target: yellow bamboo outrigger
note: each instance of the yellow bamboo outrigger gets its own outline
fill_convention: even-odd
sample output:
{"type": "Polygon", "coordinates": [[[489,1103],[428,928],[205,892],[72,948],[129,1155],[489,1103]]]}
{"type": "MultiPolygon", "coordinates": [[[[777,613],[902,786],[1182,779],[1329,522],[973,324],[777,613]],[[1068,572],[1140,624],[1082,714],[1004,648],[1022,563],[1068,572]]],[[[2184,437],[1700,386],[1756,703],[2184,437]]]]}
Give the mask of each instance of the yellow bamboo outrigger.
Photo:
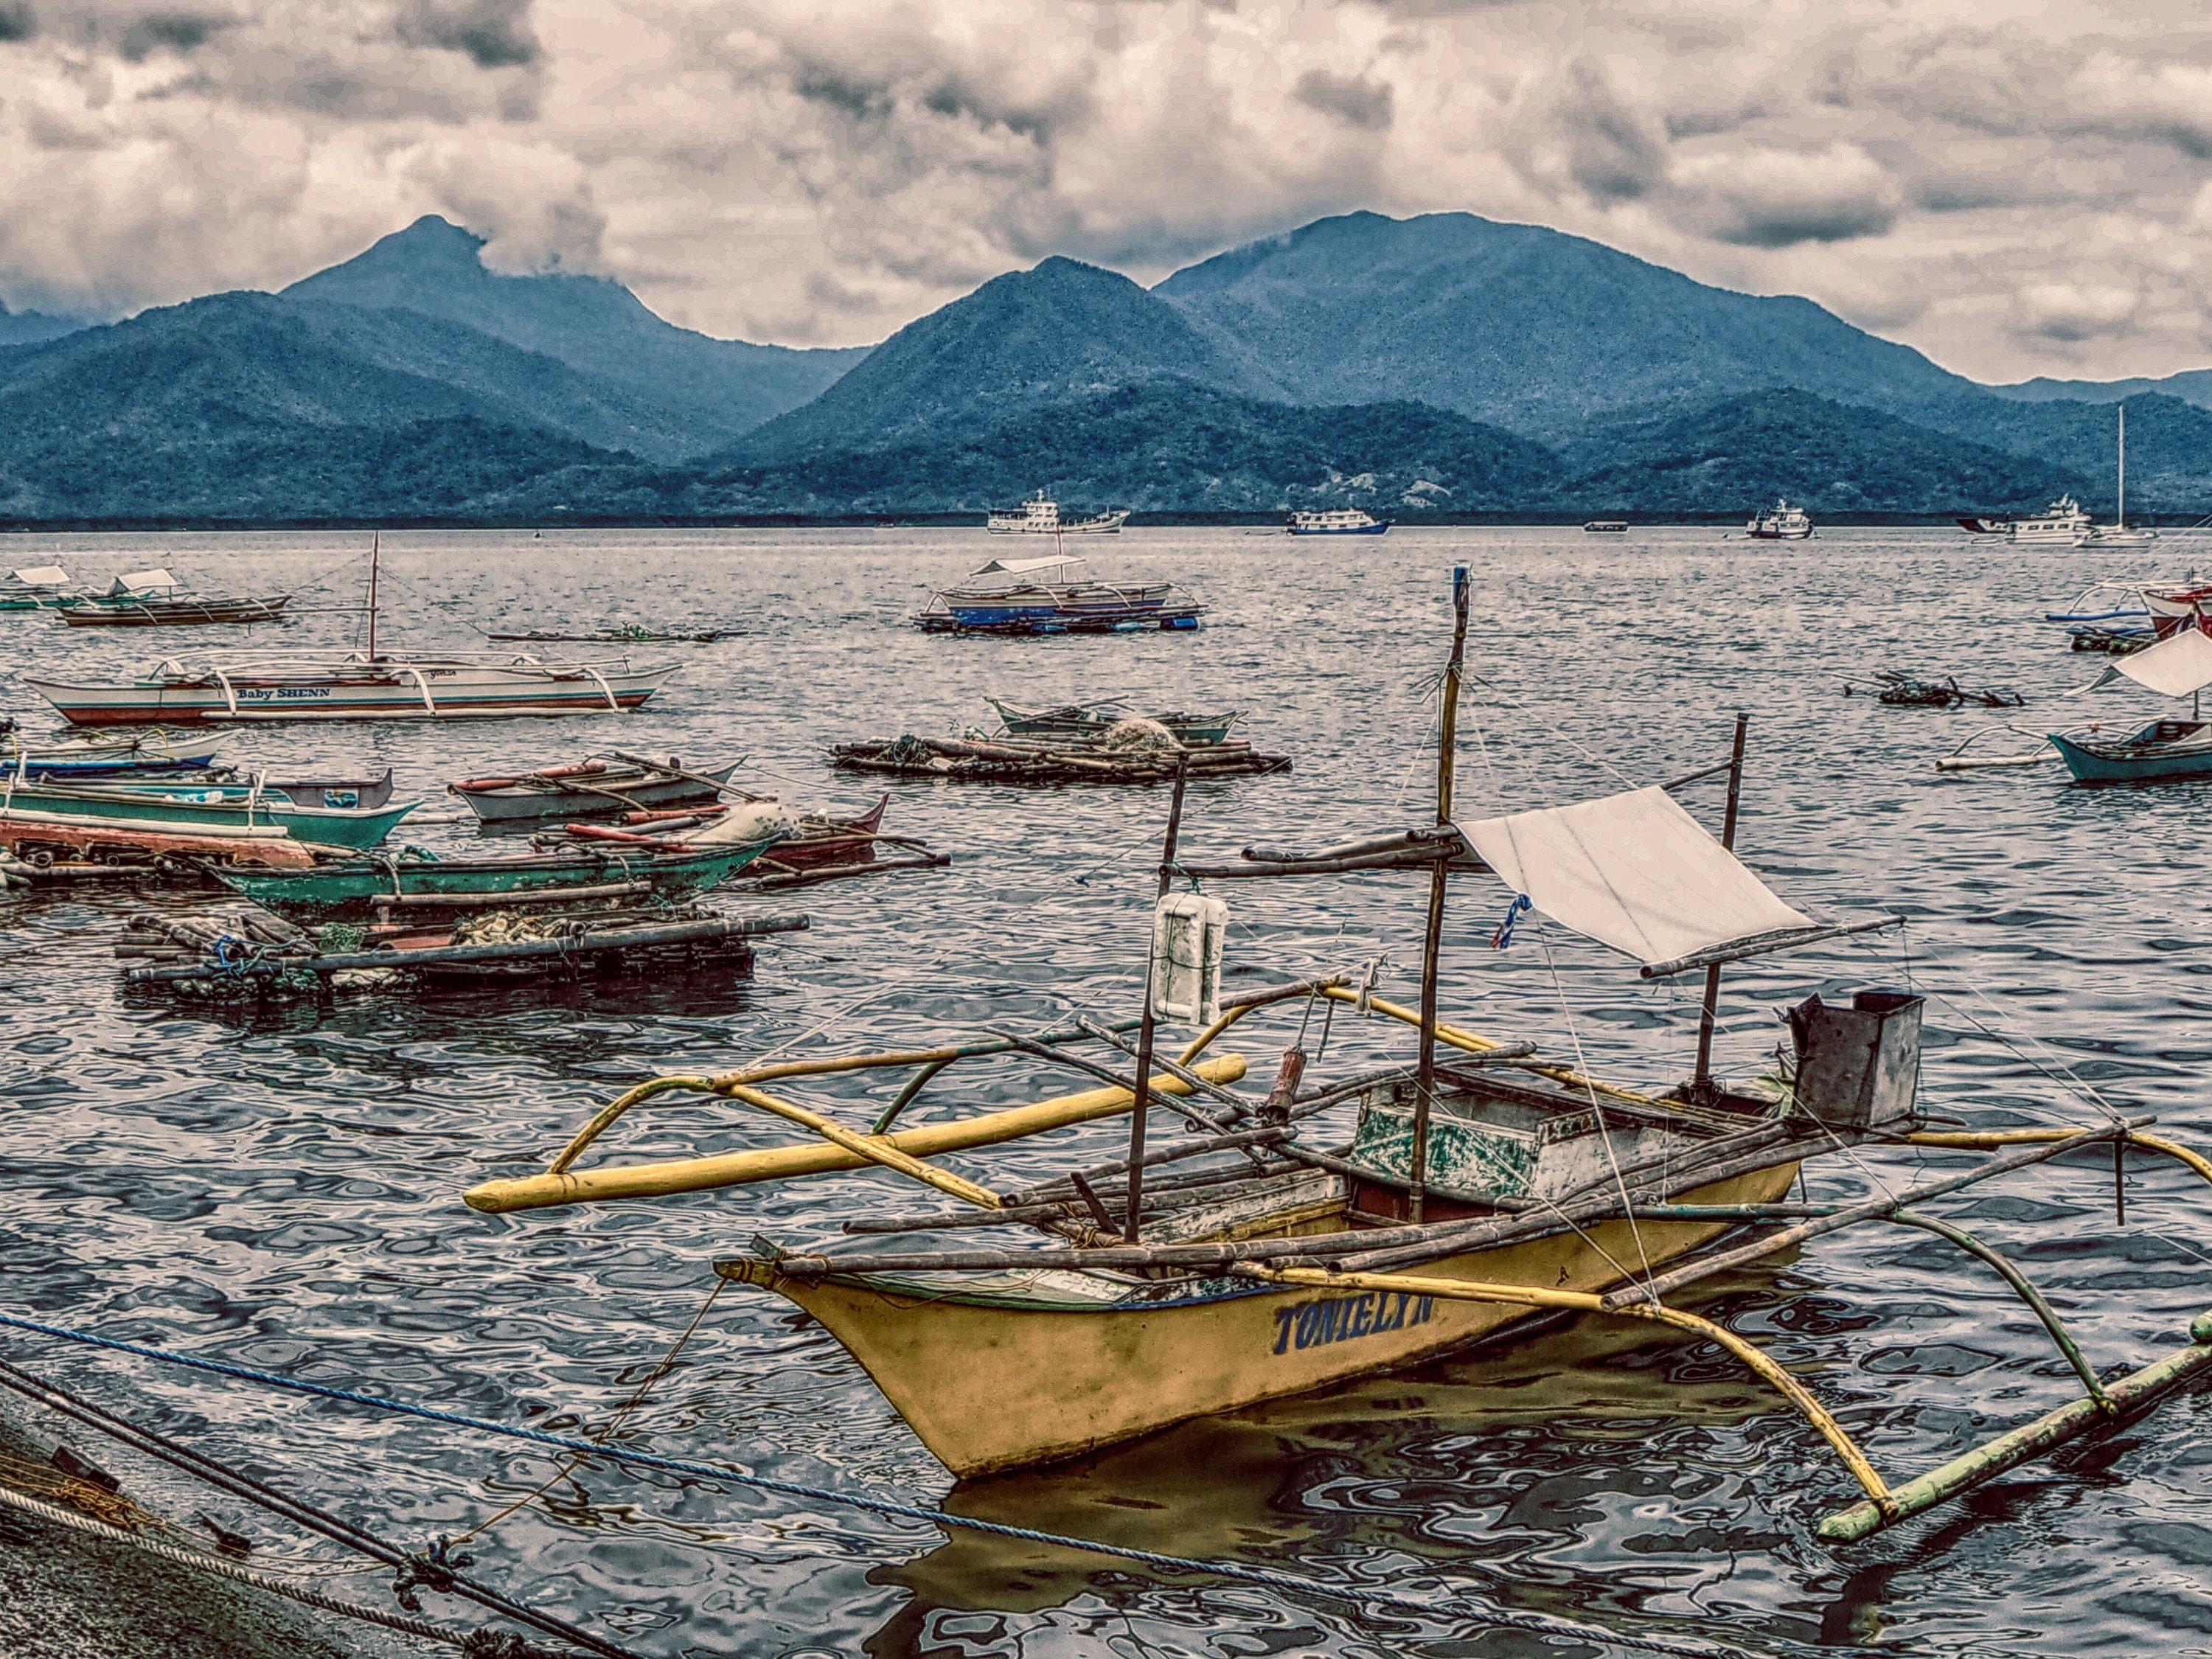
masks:
{"type": "Polygon", "coordinates": [[[1727,775],[1725,829],[1716,842],[1657,789],[1459,828],[1449,821],[1450,727],[1466,620],[1463,571],[1439,769],[1437,826],[1305,856],[1249,850],[1233,866],[1178,862],[1179,781],[1160,873],[1212,879],[1398,869],[1430,874],[1431,902],[1419,1010],[1321,979],[1233,998],[1174,1060],[1157,1055],[1153,997],[1138,1022],[900,1051],[785,1062],[715,1077],[659,1077],[628,1091],[593,1117],[542,1174],[483,1183],[466,1200],[488,1212],[658,1195],[876,1165],[925,1184],[966,1209],[848,1220],[847,1233],[928,1236],[1022,1226],[1049,1236],[1018,1247],[781,1250],[771,1244],[714,1264],[720,1275],[781,1294],[815,1316],[860,1361],[933,1454],[963,1476],[1049,1461],[1210,1414],[1405,1365],[1550,1312],[1638,1320],[1709,1339],[1771,1386],[1833,1448],[1864,1496],[1821,1524],[1826,1539],[1857,1540],[2155,1400],[2212,1368],[2212,1312],[2192,1321],[2188,1346],[2122,1380],[2104,1382],[2027,1277],[1985,1242],[1918,1206],[2074,1152],[2134,1148],[2172,1158],[2212,1182],[2212,1162],[2126,1118],[2074,1128],[1930,1133],[1916,1127],[1917,999],[1869,992],[1844,1011],[1812,1000],[1797,1012],[1797,1076],[1780,1099],[1731,1094],[1707,1073],[1722,963],[1884,924],[1816,927],[1781,902],[1731,854],[1744,752],[1741,716],[1731,760],[1666,787],[1727,775]],[[2084,1385],[2081,1400],[1894,1488],[1813,1391],[1748,1340],[1668,1299],[1707,1279],[1843,1228],[1880,1222],[1929,1231],[1997,1272],[2037,1316],[2084,1385]],[[1647,976],[1706,969],[1694,1076],[1658,1097],[1607,1085],[1441,1020],[1436,1000],[1446,867],[1491,867],[1565,924],[1644,959],[1647,976]],[[1259,1009],[1310,999],[1346,1004],[1419,1030],[1417,1066],[1302,1093],[1304,1054],[1293,1044],[1267,1098],[1236,1092],[1248,1062],[1208,1050],[1259,1009]],[[619,1120],[663,1094],[711,1093],[800,1126],[814,1142],[661,1164],[577,1169],[578,1160],[619,1120]],[[1021,1054],[1085,1073],[1104,1085],[1016,1109],[903,1130],[895,1121],[945,1068],[991,1054],[1021,1054]],[[1132,1121],[1128,1157],[1006,1193],[927,1160],[1124,1114],[1132,1121]],[[1987,1159],[1856,1206],[1786,1201],[1804,1158],[1882,1139],[1987,1159]],[[904,1070],[909,1078],[866,1134],[762,1085],[862,1070],[904,1070]],[[1298,1126],[1332,1104],[1357,1100],[1360,1130],[1349,1150],[1327,1153],[1300,1140],[1298,1126]],[[1143,1126],[1155,1103],[1184,1115],[1196,1136],[1148,1150],[1143,1126]],[[1628,865],[1592,871],[1590,848],[1611,836],[1635,842],[1628,865]],[[1135,1064],[1127,1074],[1073,1053],[1087,1042],[1135,1064]],[[1112,1177],[1127,1183],[1118,1210],[1100,1191],[1112,1177]]]}

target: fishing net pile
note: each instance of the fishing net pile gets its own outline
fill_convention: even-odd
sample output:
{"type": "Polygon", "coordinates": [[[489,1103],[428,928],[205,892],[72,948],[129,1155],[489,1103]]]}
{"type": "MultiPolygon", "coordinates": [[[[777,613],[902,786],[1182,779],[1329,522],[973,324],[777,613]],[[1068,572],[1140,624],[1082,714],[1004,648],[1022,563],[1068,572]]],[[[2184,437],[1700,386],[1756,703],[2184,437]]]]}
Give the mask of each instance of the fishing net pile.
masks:
{"type": "Polygon", "coordinates": [[[1120,720],[1107,729],[1101,739],[1103,747],[1123,754],[1179,753],[1183,747],[1170,729],[1158,721],[1140,717],[1132,717],[1120,720]]]}

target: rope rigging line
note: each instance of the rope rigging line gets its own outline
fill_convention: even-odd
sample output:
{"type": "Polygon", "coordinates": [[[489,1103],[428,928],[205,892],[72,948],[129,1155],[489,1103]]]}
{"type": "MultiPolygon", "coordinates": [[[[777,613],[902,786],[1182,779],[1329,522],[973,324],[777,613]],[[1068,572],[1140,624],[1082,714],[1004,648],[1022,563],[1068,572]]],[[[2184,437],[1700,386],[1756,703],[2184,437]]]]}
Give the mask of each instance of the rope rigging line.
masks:
{"type": "Polygon", "coordinates": [[[903,1501],[744,1472],[708,1463],[633,1450],[273,1374],[204,1358],[1,1313],[0,1326],[289,1391],[675,1474],[688,1474],[789,1497],[811,1499],[890,1517],[1134,1561],[1154,1567],[1395,1611],[1427,1620],[1458,1618],[1476,1624],[1686,1659],[1747,1659],[1742,1649],[1629,1633],[1490,1604],[1460,1611],[1366,1585],[1339,1585],[1283,1570],[1231,1562],[1209,1561],[989,1521],[903,1501]]]}

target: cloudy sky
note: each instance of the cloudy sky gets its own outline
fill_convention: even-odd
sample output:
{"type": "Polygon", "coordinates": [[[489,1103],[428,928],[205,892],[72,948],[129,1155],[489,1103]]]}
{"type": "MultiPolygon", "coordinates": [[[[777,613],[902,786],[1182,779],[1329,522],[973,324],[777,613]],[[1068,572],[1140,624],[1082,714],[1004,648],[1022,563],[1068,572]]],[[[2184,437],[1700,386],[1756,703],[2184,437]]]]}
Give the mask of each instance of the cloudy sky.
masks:
{"type": "Polygon", "coordinates": [[[1466,210],[1583,234],[1721,285],[1805,295],[1978,379],[2166,373],[2212,359],[2212,14],[2169,0],[2123,6],[2082,0],[1681,0],[1679,4],[1527,4],[1502,0],[0,0],[0,298],[13,307],[111,316],[226,287],[279,287],[428,211],[483,232],[501,269],[563,267],[617,276],[670,319],[714,333],[798,344],[867,343],[999,272],[1062,252],[1153,280],[1193,258],[1334,212],[1466,210]]]}

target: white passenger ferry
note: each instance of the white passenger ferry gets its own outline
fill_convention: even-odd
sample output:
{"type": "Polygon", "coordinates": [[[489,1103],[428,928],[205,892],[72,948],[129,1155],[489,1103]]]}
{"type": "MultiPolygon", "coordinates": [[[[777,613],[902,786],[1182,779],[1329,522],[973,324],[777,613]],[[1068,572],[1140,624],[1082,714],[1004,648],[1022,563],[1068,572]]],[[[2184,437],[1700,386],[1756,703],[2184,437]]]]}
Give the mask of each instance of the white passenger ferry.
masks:
{"type": "Polygon", "coordinates": [[[1109,511],[1085,520],[1062,520],[1056,501],[1049,500],[1043,489],[1016,508],[990,508],[986,526],[990,534],[1020,534],[1055,535],[1085,533],[1104,534],[1117,533],[1130,514],[1127,511],[1109,511]]]}

